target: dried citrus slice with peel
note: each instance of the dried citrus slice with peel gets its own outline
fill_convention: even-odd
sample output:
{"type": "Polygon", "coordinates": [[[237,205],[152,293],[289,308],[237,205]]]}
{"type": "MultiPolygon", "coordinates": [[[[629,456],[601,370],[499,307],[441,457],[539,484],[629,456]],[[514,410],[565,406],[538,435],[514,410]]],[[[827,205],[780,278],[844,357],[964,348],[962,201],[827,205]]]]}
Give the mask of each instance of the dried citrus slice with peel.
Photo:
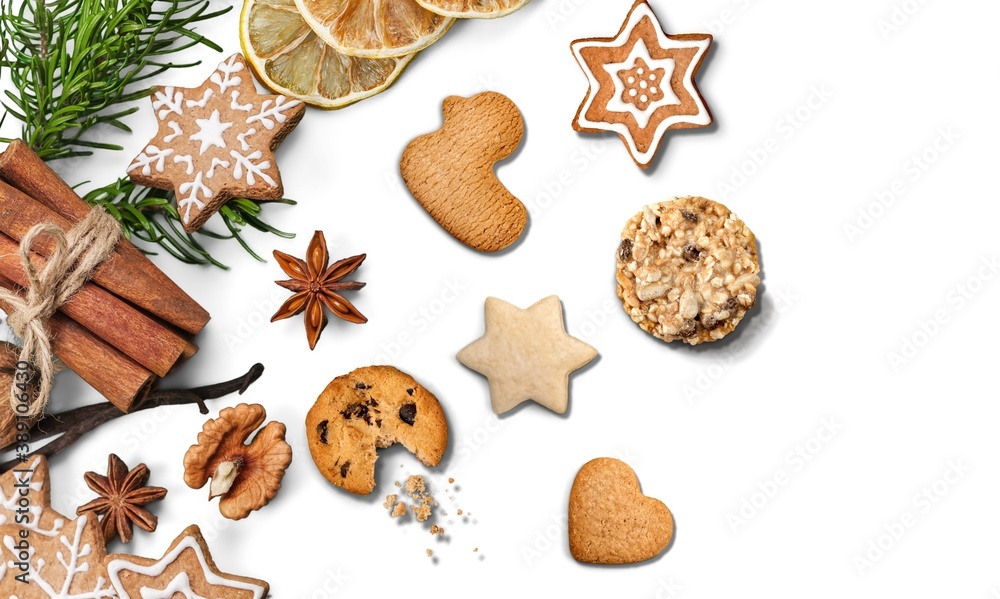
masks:
{"type": "Polygon", "coordinates": [[[295,97],[315,106],[330,109],[340,108],[374,95],[390,87],[414,55],[395,58],[370,59],[343,55],[328,45],[316,35],[301,16],[292,0],[246,0],[241,17],[240,36],[243,51],[257,78],[272,91],[295,97]]]}
{"type": "Polygon", "coordinates": [[[518,10],[527,4],[529,0],[416,0],[420,5],[430,11],[443,16],[454,18],[469,18],[488,19],[504,17],[518,10]]]}
{"type": "Polygon", "coordinates": [[[322,39],[342,53],[354,56],[373,58],[397,57],[416,52],[425,48],[441,38],[455,20],[426,10],[413,0],[295,0],[296,5],[305,20],[322,39]]]}

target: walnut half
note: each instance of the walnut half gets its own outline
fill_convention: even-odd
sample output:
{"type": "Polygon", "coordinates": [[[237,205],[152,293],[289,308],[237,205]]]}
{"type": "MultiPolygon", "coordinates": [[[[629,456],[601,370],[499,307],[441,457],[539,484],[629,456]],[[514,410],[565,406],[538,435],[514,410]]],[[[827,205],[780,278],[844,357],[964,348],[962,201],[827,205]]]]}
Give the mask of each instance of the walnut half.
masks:
{"type": "Polygon", "coordinates": [[[286,469],[292,460],[292,449],[285,439],[286,426],[278,422],[271,422],[258,431],[250,443],[246,444],[247,439],[265,422],[266,412],[262,405],[241,404],[235,407],[222,409],[218,418],[206,422],[194,445],[190,447],[184,458],[185,482],[191,488],[202,488],[210,479],[209,500],[221,495],[220,512],[229,519],[238,520],[263,507],[277,494],[286,469]]]}

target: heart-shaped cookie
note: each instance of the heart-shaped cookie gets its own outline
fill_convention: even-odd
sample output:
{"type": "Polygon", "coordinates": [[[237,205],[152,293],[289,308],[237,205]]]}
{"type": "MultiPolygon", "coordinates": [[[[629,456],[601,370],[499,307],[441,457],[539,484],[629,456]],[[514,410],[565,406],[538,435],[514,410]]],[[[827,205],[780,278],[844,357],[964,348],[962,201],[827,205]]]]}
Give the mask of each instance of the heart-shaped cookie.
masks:
{"type": "Polygon", "coordinates": [[[622,461],[610,458],[597,458],[585,464],[577,474],[570,494],[568,524],[570,550],[573,557],[580,562],[606,564],[624,564],[640,562],[656,556],[667,547],[673,537],[674,525],[672,514],[662,501],[643,495],[634,471],[622,461]]]}

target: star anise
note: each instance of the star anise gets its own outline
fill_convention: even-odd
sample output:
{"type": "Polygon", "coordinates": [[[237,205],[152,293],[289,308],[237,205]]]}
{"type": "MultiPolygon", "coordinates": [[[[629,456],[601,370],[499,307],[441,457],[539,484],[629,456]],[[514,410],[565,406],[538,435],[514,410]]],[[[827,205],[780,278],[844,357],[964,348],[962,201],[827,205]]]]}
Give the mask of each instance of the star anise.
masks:
{"type": "Polygon", "coordinates": [[[108,475],[103,476],[91,471],[85,474],[86,484],[101,497],[78,508],[77,515],[91,512],[104,515],[100,522],[106,543],[110,542],[115,536],[119,536],[124,544],[131,541],[133,534],[133,524],[148,532],[155,531],[157,524],[157,518],[142,506],[163,498],[167,493],[166,488],[146,486],[149,476],[149,470],[145,464],[141,464],[130,470],[116,454],[110,454],[108,460],[108,475]]]}
{"type": "Polygon", "coordinates": [[[341,260],[329,265],[329,255],[323,231],[316,231],[308,247],[306,259],[302,260],[276,250],[272,253],[284,272],[290,276],[291,280],[275,281],[279,285],[296,293],[286,300],[272,318],[271,323],[305,312],[304,320],[310,349],[314,349],[327,322],[324,306],[340,319],[359,324],[367,322],[367,318],[354,306],[340,294],[341,291],[362,289],[366,283],[341,281],[356,270],[366,258],[366,253],[341,260]]]}

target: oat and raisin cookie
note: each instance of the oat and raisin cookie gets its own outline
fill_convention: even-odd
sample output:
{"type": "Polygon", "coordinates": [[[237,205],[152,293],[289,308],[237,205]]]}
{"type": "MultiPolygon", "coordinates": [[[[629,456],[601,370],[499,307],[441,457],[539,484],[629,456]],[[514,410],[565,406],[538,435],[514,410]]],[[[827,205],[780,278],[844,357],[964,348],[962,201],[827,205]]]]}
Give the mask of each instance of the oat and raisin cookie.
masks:
{"type": "Polygon", "coordinates": [[[682,197],[647,206],[625,225],[617,254],[617,293],[630,317],[646,331],[667,342],[680,340],[691,345],[718,340],[734,330],[755,302],[760,270],[754,236],[745,223],[722,204],[700,197],[682,197]]]}
{"type": "Polygon", "coordinates": [[[308,413],[306,420],[307,436],[312,457],[320,471],[330,482],[355,494],[367,494],[375,488],[374,472],[378,449],[400,442],[426,466],[437,466],[447,446],[448,432],[444,413],[437,399],[409,375],[389,366],[371,366],[358,369],[335,379],[328,385],[308,413]]]}

